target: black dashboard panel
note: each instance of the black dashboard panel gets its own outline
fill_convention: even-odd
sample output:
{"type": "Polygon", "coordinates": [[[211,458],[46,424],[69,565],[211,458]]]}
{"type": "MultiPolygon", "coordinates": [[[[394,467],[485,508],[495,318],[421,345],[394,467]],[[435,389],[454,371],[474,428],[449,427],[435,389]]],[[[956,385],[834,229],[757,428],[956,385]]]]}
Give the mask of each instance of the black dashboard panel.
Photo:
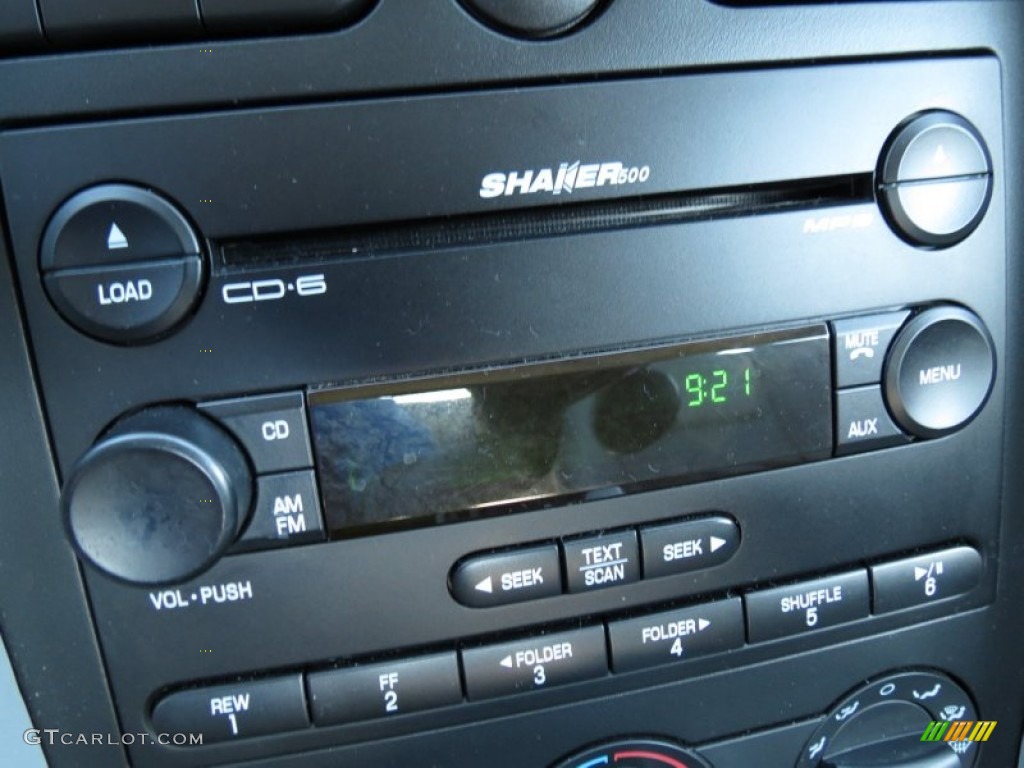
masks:
{"type": "MultiPolygon", "coordinates": [[[[915,755],[933,766],[1015,765],[1024,724],[1024,680],[1014,654],[1020,622],[1020,332],[1024,5],[993,0],[740,6],[694,0],[573,3],[566,19],[498,22],[454,0],[324,3],[264,38],[266,19],[218,27],[200,14],[188,41],[97,16],[77,31],[34,33],[38,17],[0,11],[13,45],[0,63],[0,173],[5,238],[0,300],[3,413],[0,596],[3,638],[35,728],[108,736],[102,744],[43,743],[51,765],[522,766],[603,765],[816,766],[915,755]],[[996,722],[948,742],[920,738],[925,725],[996,722]],[[162,733],[202,734],[203,745],[150,744],[162,733]]],[[[18,762],[22,733],[3,733],[0,750],[18,762]]]]}

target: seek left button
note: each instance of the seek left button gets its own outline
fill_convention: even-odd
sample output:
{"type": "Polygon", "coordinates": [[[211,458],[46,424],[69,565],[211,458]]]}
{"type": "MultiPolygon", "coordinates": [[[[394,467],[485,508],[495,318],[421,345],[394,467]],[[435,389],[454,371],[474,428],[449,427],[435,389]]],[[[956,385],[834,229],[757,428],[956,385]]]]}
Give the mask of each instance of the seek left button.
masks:
{"type": "Polygon", "coordinates": [[[199,296],[203,274],[202,261],[198,255],[156,261],[53,271],[44,276],[44,283],[51,300],[64,319],[83,333],[112,343],[127,344],[151,340],[167,332],[184,319],[199,296]]]}
{"type": "Polygon", "coordinates": [[[309,725],[302,678],[299,673],[286,676],[175,692],[164,697],[155,706],[152,715],[153,726],[158,733],[170,733],[202,734],[204,744],[257,736],[305,728],[309,725]]]}
{"type": "Polygon", "coordinates": [[[467,607],[482,608],[511,604],[561,594],[562,586],[558,549],[556,545],[552,544],[502,553],[473,556],[464,560],[454,568],[450,581],[450,587],[453,597],[467,607]]]}

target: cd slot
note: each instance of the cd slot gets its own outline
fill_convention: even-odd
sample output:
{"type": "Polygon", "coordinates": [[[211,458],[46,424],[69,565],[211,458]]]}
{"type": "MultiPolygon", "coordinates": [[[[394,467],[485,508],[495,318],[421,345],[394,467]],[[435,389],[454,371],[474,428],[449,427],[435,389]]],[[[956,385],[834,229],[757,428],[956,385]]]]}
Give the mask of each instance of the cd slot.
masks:
{"type": "Polygon", "coordinates": [[[447,217],[442,219],[390,222],[317,233],[223,242],[215,249],[225,270],[264,265],[314,263],[339,259],[380,257],[407,253],[577,235],[581,234],[802,210],[811,210],[873,201],[872,174],[862,174],[712,190],[683,192],[535,208],[447,217]]]}

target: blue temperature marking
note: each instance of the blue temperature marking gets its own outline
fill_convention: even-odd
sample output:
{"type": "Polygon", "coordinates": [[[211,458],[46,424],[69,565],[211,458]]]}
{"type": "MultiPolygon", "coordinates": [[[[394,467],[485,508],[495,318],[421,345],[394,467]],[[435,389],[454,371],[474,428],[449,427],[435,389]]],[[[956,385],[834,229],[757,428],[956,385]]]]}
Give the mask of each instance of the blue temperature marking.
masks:
{"type": "Polygon", "coordinates": [[[603,765],[607,765],[610,759],[608,755],[604,755],[599,757],[577,767],[578,768],[591,768],[594,766],[603,765]]]}

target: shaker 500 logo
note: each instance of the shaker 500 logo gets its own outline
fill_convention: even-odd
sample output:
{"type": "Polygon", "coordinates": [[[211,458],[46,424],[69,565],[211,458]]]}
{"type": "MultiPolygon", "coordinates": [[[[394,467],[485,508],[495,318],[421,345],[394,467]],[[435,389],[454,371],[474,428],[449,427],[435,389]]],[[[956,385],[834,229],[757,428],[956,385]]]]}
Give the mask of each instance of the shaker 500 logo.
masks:
{"type": "Polygon", "coordinates": [[[563,162],[556,168],[544,168],[533,170],[488,173],[483,178],[479,192],[480,197],[486,199],[504,196],[546,193],[558,195],[564,192],[569,194],[578,189],[645,183],[651,173],[650,166],[630,167],[620,162],[608,162],[596,164],[582,164],[577,161],[570,164],[563,162]]]}

